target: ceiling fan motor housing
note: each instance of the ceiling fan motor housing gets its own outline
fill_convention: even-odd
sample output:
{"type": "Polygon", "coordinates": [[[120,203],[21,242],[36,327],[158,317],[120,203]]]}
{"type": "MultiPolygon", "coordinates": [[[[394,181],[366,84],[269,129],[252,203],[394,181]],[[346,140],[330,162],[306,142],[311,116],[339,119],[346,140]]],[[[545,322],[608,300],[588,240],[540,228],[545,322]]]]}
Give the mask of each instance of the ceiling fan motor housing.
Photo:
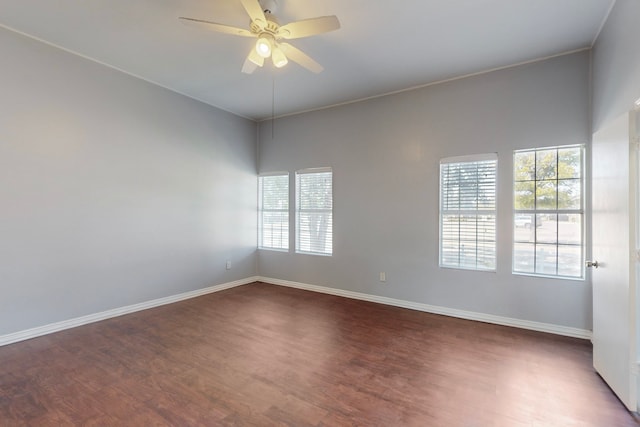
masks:
{"type": "Polygon", "coordinates": [[[275,18],[271,15],[266,15],[267,21],[265,26],[263,27],[252,21],[250,25],[251,32],[255,34],[260,35],[263,33],[267,33],[275,38],[275,37],[278,32],[280,26],[275,18]]]}

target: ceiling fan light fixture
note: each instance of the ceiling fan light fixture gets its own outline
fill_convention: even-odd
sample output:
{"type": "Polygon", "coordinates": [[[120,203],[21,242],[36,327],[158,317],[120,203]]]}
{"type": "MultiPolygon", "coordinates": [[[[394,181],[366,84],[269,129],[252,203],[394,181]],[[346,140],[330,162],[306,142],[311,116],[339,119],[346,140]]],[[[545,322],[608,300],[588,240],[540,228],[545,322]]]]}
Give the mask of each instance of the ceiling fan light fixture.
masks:
{"type": "Polygon", "coordinates": [[[266,58],[271,57],[274,67],[280,68],[286,65],[291,61],[315,73],[321,72],[323,67],[302,51],[287,43],[281,42],[282,38],[286,40],[304,38],[321,34],[340,29],[340,22],[336,16],[323,16],[291,22],[281,26],[273,14],[277,8],[279,0],[239,0],[249,18],[249,29],[245,29],[201,19],[183,17],[179,17],[180,22],[189,26],[216,32],[251,38],[253,42],[241,70],[244,74],[251,74],[259,67],[263,66],[266,58]]]}
{"type": "Polygon", "coordinates": [[[269,58],[267,57],[271,56],[272,51],[272,47],[271,42],[268,37],[262,36],[260,37],[259,37],[256,43],[256,50],[259,55],[264,58],[269,58]]]}
{"type": "Polygon", "coordinates": [[[277,47],[276,46],[273,50],[272,55],[272,59],[273,63],[276,68],[281,68],[287,65],[288,61],[287,57],[281,49],[277,47]]]}

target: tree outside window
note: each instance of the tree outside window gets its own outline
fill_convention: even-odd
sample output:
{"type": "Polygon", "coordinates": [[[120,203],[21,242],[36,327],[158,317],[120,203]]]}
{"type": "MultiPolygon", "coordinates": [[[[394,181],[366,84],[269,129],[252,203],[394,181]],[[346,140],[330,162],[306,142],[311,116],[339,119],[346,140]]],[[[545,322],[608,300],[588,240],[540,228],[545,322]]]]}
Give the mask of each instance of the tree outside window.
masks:
{"type": "Polygon", "coordinates": [[[514,152],[514,222],[513,272],[519,273],[572,278],[583,278],[583,233],[584,225],[583,190],[583,146],[564,146],[558,147],[518,151],[514,152]]]}

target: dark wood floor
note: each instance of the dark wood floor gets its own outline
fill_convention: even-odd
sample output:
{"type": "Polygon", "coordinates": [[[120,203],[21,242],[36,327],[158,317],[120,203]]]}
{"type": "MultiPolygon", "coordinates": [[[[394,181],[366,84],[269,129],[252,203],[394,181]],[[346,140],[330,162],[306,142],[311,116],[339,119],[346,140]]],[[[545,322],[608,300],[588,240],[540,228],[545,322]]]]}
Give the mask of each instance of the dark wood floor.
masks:
{"type": "Polygon", "coordinates": [[[195,426],[199,425],[384,426],[637,426],[635,421],[592,369],[590,342],[469,321],[258,283],[57,333],[0,348],[0,425],[195,426]]]}

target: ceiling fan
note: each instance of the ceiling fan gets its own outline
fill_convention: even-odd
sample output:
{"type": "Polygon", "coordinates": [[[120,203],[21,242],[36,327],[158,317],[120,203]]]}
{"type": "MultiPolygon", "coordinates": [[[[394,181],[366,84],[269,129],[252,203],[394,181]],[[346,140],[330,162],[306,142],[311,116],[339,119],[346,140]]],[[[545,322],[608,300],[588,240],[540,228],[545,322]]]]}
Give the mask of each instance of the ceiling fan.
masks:
{"type": "Polygon", "coordinates": [[[273,14],[277,6],[277,0],[240,0],[250,19],[249,30],[194,18],[180,17],[180,21],[187,25],[218,32],[240,36],[257,38],[255,45],[251,50],[246,59],[242,68],[243,73],[250,74],[254,72],[257,67],[262,67],[266,58],[271,58],[275,67],[280,68],[286,65],[290,60],[313,72],[318,73],[322,71],[323,67],[305,53],[288,43],[280,41],[302,38],[324,33],[339,29],[340,24],[336,16],[325,16],[298,21],[280,26],[273,14]]]}

